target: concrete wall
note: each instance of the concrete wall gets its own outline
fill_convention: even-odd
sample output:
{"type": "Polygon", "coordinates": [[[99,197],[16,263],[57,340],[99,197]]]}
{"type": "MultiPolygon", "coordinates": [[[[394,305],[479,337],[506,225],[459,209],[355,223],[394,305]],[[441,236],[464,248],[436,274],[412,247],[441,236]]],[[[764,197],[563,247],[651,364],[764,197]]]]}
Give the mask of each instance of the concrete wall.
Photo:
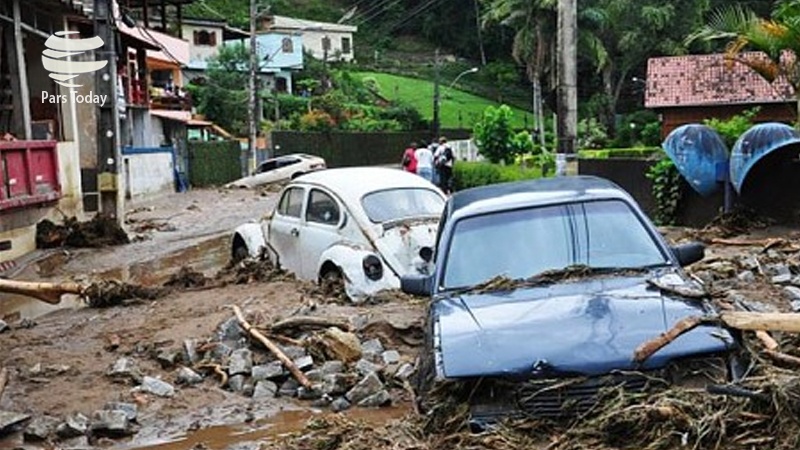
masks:
{"type": "Polygon", "coordinates": [[[173,192],[175,184],[172,147],[154,148],[123,148],[123,164],[122,168],[126,189],[126,198],[137,198],[164,192],[173,192]]]}
{"type": "Polygon", "coordinates": [[[325,55],[323,47],[323,38],[327,36],[330,40],[331,44],[330,50],[327,53],[328,61],[352,61],[354,56],[353,45],[354,45],[352,33],[348,32],[328,31],[304,31],[302,39],[303,45],[312,55],[315,59],[323,59],[325,55]],[[350,53],[342,53],[342,38],[350,38],[350,53]]]}
{"type": "Polygon", "coordinates": [[[182,29],[182,39],[189,41],[190,62],[197,61],[205,61],[212,56],[217,55],[218,47],[223,44],[222,28],[209,25],[187,25],[185,24],[182,29]],[[209,46],[195,45],[194,40],[194,31],[206,31],[210,34],[212,33],[216,35],[216,46],[209,46]]]}

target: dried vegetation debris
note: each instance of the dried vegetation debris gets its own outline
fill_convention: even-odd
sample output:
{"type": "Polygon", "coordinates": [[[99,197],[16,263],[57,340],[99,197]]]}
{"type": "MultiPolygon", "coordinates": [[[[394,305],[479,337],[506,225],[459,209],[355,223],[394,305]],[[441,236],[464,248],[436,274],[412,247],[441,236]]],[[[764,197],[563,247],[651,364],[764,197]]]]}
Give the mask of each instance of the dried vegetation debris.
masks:
{"type": "Polygon", "coordinates": [[[114,218],[101,214],[99,214],[87,222],[80,222],[74,217],[66,218],[61,226],[47,219],[37,222],[36,239],[37,248],[55,248],[65,246],[79,248],[95,248],[127,244],[130,240],[127,234],[120,226],[114,218]]]}

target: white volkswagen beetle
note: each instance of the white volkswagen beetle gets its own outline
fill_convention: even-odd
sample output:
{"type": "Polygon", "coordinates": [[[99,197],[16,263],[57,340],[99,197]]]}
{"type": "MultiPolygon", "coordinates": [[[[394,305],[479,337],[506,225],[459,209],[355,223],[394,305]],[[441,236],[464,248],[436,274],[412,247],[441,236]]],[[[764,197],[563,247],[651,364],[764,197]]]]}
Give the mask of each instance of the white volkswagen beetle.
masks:
{"type": "Polygon", "coordinates": [[[295,179],[282,190],[279,201],[274,211],[260,222],[241,225],[235,230],[231,244],[231,255],[234,261],[248,257],[267,258],[279,267],[296,274],[299,278],[335,284],[342,283],[349,298],[358,302],[381,290],[400,287],[399,277],[411,274],[427,274],[431,269],[427,252],[433,247],[438,224],[446,198],[438,188],[419,176],[397,169],[369,167],[331,169],[307,174],[295,179]]]}

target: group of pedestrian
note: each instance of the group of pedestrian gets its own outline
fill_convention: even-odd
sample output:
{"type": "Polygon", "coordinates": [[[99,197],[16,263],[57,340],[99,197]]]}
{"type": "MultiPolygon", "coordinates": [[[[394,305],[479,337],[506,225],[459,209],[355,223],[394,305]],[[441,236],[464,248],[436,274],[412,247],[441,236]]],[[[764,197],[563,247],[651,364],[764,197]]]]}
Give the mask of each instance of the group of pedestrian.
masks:
{"type": "Polygon", "coordinates": [[[420,146],[415,142],[410,143],[409,147],[405,149],[402,159],[402,166],[407,172],[415,173],[436,185],[444,192],[449,195],[453,192],[453,167],[455,159],[453,152],[445,137],[440,137],[437,142],[432,142],[428,145],[423,141],[420,146]]]}

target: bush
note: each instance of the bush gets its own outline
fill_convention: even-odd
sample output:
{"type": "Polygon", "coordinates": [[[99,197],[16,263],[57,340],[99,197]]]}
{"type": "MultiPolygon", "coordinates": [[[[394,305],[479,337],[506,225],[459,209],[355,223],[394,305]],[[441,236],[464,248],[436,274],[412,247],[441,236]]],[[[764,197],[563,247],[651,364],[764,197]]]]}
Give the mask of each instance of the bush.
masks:
{"type": "Polygon", "coordinates": [[[634,148],[612,148],[593,150],[580,150],[578,153],[579,158],[588,159],[628,158],[639,158],[644,159],[649,158],[655,154],[660,154],[662,148],[656,147],[636,147],[634,148]]]}
{"type": "Polygon", "coordinates": [[[457,161],[454,168],[454,183],[456,190],[461,190],[481,186],[505,182],[538,178],[542,177],[540,168],[526,168],[514,165],[509,166],[505,166],[484,162],[477,162],[457,161]]]}

